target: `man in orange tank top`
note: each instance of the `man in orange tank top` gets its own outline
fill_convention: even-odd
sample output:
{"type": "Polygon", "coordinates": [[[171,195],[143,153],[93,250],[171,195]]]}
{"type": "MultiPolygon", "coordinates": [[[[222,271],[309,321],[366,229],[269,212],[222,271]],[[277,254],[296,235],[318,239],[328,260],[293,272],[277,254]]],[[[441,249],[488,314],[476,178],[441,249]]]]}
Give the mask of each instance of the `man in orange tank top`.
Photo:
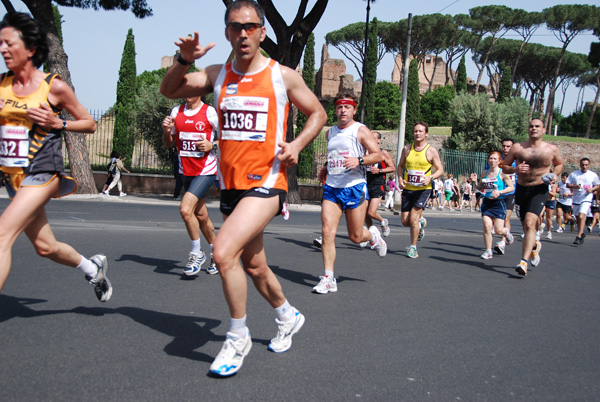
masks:
{"type": "Polygon", "coordinates": [[[269,59],[260,53],[260,44],[266,37],[263,9],[255,1],[239,0],[229,4],[225,16],[225,36],[233,48],[234,60],[226,65],[212,65],[198,72],[186,74],[189,65],[213,47],[214,42],[202,47],[197,31],[194,36],[180,37],[176,44],[180,50],[179,58],[167,72],[161,85],[161,93],[168,98],[179,98],[204,95],[214,90],[220,128],[220,157],[221,207],[225,220],[216,237],[214,245],[214,258],[222,278],[223,288],[230,313],[230,327],[223,347],[210,367],[211,372],[220,376],[231,376],[239,370],[252,345],[249,331],[246,325],[247,274],[251,277],[257,290],[276,311],[278,331],[267,348],[275,352],[285,352],[291,347],[292,337],[304,324],[304,316],[287,301],[277,278],[267,264],[263,241],[263,233],[270,220],[280,212],[287,192],[287,179],[285,168],[296,165],[299,152],[317,136],[326,122],[326,113],[316,97],[296,72],[269,59]],[[290,143],[284,142],[289,101],[308,117],[304,130],[290,143]],[[272,91],[265,91],[265,85],[272,87],[272,91]]]}

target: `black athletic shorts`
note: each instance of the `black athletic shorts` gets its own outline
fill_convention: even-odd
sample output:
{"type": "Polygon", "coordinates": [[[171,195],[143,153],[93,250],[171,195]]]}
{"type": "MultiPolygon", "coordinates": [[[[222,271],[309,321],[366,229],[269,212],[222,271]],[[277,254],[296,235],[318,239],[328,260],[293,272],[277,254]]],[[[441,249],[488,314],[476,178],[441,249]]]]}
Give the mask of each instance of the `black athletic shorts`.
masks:
{"type": "Polygon", "coordinates": [[[279,207],[275,216],[280,215],[286,198],[287,192],[280,189],[272,189],[260,187],[246,190],[237,190],[233,189],[229,190],[222,190],[220,197],[220,210],[224,215],[229,216],[241,200],[246,197],[250,197],[269,198],[277,196],[279,197],[279,207]]]}
{"type": "Polygon", "coordinates": [[[402,192],[401,207],[401,212],[408,212],[414,207],[424,209],[431,194],[431,190],[408,190],[404,189],[402,192]]]}
{"type": "Polygon", "coordinates": [[[515,202],[515,194],[513,193],[511,194],[505,194],[503,198],[505,203],[506,209],[508,211],[512,211],[514,210],[515,202]]]}
{"type": "Polygon", "coordinates": [[[382,198],[385,192],[383,186],[381,185],[368,185],[367,187],[369,198],[369,199],[376,198],[382,198]]]}
{"type": "Polygon", "coordinates": [[[527,213],[532,213],[538,216],[542,214],[548,195],[549,189],[547,184],[543,183],[536,186],[522,186],[517,183],[515,194],[515,207],[517,215],[521,221],[523,221],[527,213]]]}
{"type": "Polygon", "coordinates": [[[572,206],[570,205],[565,205],[559,202],[557,202],[557,207],[561,209],[564,213],[571,214],[572,214],[573,210],[572,206]]]}

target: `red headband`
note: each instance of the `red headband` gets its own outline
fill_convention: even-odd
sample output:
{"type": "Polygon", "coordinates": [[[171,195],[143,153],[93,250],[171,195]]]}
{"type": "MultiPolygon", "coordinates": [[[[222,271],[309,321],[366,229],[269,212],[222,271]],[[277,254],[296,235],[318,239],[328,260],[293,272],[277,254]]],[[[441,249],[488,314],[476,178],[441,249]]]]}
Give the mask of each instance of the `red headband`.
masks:
{"type": "Polygon", "coordinates": [[[341,105],[344,104],[351,105],[355,107],[356,109],[357,103],[350,99],[340,99],[336,101],[335,102],[335,106],[341,105]]]}

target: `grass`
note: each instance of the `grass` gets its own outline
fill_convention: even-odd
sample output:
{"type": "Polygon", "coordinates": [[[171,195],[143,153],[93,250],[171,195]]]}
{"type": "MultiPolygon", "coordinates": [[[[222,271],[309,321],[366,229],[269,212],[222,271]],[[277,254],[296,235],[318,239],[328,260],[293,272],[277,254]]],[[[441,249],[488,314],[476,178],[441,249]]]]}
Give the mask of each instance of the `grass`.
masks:
{"type": "Polygon", "coordinates": [[[557,136],[549,135],[544,135],[543,138],[544,141],[556,141],[565,142],[582,143],[599,144],[600,140],[594,139],[589,139],[578,137],[557,136]]]}
{"type": "Polygon", "coordinates": [[[452,131],[452,127],[429,127],[429,134],[434,135],[439,135],[450,136],[452,131]]]}

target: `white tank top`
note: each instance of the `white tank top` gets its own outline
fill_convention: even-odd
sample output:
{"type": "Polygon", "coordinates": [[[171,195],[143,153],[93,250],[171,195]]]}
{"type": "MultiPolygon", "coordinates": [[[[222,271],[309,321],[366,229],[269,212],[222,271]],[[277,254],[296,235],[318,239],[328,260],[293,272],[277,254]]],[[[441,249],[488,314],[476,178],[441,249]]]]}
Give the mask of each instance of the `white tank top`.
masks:
{"type": "Polygon", "coordinates": [[[343,162],[346,156],[351,157],[361,157],[365,155],[366,151],[357,139],[358,129],[364,125],[356,121],[354,124],[344,129],[339,129],[337,125],[330,128],[328,134],[328,146],[327,150],[328,156],[328,174],[326,184],[335,188],[348,188],[364,182],[366,183],[366,170],[364,166],[359,166],[354,169],[344,169],[343,162]]]}

